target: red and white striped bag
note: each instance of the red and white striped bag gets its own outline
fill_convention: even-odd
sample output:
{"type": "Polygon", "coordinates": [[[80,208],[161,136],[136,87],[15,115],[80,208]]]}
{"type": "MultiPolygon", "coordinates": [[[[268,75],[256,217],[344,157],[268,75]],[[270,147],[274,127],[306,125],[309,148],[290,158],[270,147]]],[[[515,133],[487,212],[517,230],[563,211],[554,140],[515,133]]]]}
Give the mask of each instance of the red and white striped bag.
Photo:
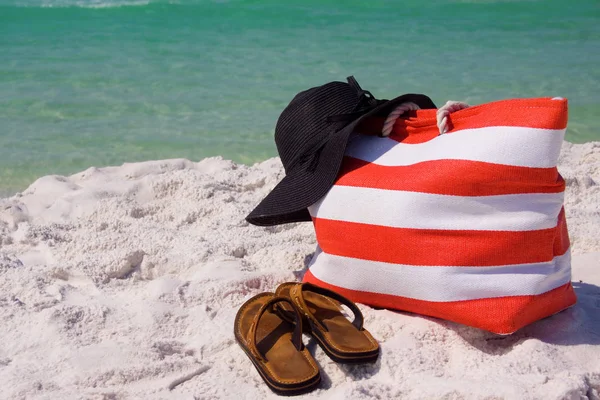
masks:
{"type": "Polygon", "coordinates": [[[448,119],[450,130],[441,136],[436,123],[436,110],[417,110],[397,120],[390,137],[378,137],[383,121],[372,121],[361,129],[367,132],[349,143],[338,179],[326,196],[310,208],[319,247],[303,280],[332,289],[354,301],[373,306],[407,311],[453,321],[501,334],[509,334],[531,323],[572,306],[577,301],[571,283],[569,240],[563,204],[565,184],[556,167],[567,124],[567,101],[563,99],[538,98],[505,100],[471,107],[450,114],[448,119]]]}

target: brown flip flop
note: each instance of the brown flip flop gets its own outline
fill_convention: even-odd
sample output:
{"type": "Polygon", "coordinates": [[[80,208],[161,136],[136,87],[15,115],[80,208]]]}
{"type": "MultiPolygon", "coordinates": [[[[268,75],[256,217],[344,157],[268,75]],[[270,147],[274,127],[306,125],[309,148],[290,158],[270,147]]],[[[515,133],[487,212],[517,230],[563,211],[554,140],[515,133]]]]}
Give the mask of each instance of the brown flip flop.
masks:
{"type": "MultiPolygon", "coordinates": [[[[367,330],[363,328],[363,316],[356,304],[336,292],[308,283],[287,282],[280,285],[276,291],[276,295],[290,299],[303,315],[303,322],[306,332],[311,334],[330,358],[339,363],[362,363],[375,362],[379,355],[379,346],[377,342],[367,330]],[[354,321],[350,322],[342,313],[341,305],[347,306],[354,314],[354,321]]],[[[276,307],[282,317],[291,323],[295,311],[286,303],[281,303],[276,307]]]]}
{"type": "Polygon", "coordinates": [[[320,382],[320,374],[318,366],[312,356],[304,346],[302,340],[302,318],[300,313],[289,299],[277,296],[272,293],[261,293],[246,301],[239,310],[236,316],[234,328],[235,337],[239,344],[246,353],[267,385],[276,393],[282,395],[293,395],[306,393],[315,389],[320,382]],[[277,303],[285,305],[288,312],[285,316],[292,321],[282,319],[272,308],[277,303]]]}

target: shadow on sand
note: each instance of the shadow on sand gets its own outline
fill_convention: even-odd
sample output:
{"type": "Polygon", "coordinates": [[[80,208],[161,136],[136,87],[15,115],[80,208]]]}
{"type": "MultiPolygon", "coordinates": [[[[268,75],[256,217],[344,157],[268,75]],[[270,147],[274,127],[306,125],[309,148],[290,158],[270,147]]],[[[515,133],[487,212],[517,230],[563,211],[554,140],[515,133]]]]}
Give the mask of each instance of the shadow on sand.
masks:
{"type": "MultiPolygon", "coordinates": [[[[527,339],[537,339],[546,343],[564,346],[583,344],[600,345],[600,287],[589,283],[581,282],[573,282],[573,286],[577,295],[578,301],[574,306],[557,314],[536,322],[521,329],[513,334],[504,336],[451,322],[424,316],[424,318],[454,331],[472,346],[486,353],[500,355],[510,352],[515,345],[527,339]]],[[[294,272],[297,279],[301,280],[314,254],[308,254],[304,261],[304,268],[294,272]]],[[[365,373],[361,370],[361,376],[365,373]]]]}
{"type": "Polygon", "coordinates": [[[582,282],[572,282],[578,298],[577,304],[568,309],[527,326],[511,335],[503,336],[449,322],[438,322],[457,332],[464,340],[474,347],[489,354],[504,354],[510,352],[514,346],[528,339],[536,339],[546,343],[564,346],[583,344],[596,345],[600,344],[600,287],[595,285],[582,282]]]}

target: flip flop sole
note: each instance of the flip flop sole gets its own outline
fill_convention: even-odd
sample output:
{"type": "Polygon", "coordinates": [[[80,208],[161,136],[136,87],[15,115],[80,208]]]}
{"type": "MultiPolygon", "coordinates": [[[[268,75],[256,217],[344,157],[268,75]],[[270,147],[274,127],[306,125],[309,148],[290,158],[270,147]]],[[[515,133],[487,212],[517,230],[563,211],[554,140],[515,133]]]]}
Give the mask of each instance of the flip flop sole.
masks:
{"type": "Polygon", "coordinates": [[[240,319],[245,317],[247,314],[244,310],[254,302],[260,301],[260,297],[274,297],[273,293],[262,293],[250,299],[241,306],[236,316],[234,327],[234,335],[236,340],[255,367],[262,379],[272,391],[279,395],[290,396],[304,394],[314,390],[320,384],[321,378],[320,374],[317,369],[316,374],[306,379],[291,383],[282,382],[274,377],[258,359],[253,355],[244,338],[244,336],[240,329],[241,326],[240,319]]]}
{"type": "MultiPolygon", "coordinates": [[[[380,353],[380,349],[378,345],[376,349],[368,350],[364,352],[343,352],[338,350],[325,339],[319,330],[311,330],[309,323],[305,323],[303,327],[306,327],[305,332],[309,334],[316,339],[318,344],[331,359],[338,363],[345,364],[373,363],[377,361],[380,353]]],[[[276,291],[276,295],[290,298],[289,289],[299,283],[284,283],[279,286],[276,291]]],[[[276,309],[281,318],[289,322],[293,322],[293,316],[291,316],[290,311],[283,306],[278,305],[276,309]]],[[[329,299],[332,304],[341,305],[334,300],[329,299]]],[[[369,333],[369,337],[372,338],[369,333]]]]}
{"type": "Polygon", "coordinates": [[[318,335],[313,333],[312,337],[313,336],[317,341],[319,345],[328,356],[334,361],[341,364],[354,364],[371,363],[375,363],[379,356],[379,348],[375,351],[361,354],[351,353],[341,353],[337,352],[331,347],[326,344],[318,335]]]}
{"type": "Polygon", "coordinates": [[[245,347],[241,341],[236,338],[237,341],[251,361],[259,373],[264,382],[267,384],[272,391],[279,395],[290,396],[305,394],[314,390],[320,384],[321,380],[320,374],[317,375],[312,379],[297,385],[282,385],[268,376],[254,358],[249,350],[245,347]]]}

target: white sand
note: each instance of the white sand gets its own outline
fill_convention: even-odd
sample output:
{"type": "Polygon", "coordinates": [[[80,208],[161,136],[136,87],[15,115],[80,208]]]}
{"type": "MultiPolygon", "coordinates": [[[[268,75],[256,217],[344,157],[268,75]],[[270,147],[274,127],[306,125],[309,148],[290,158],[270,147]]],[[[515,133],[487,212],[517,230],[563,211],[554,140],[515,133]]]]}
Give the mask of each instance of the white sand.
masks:
{"type": "MultiPolygon", "coordinates": [[[[235,341],[232,330],[235,313],[244,300],[262,291],[273,291],[278,283],[299,278],[316,244],[311,223],[264,228],[248,225],[243,218],[283,175],[277,158],[249,167],[215,158],[195,163],[184,160],[157,161],[84,171],[70,177],[48,176],[39,179],[23,193],[0,202],[0,399],[275,399],[235,341]]],[[[600,143],[577,145],[565,143],[559,169],[567,181],[566,208],[573,250],[573,279],[579,299],[577,306],[504,338],[452,323],[362,306],[367,327],[381,343],[382,355],[376,365],[347,367],[334,364],[308,336],[304,340],[322,368],[322,388],[304,397],[340,399],[432,399],[600,399],[600,143]]]]}

